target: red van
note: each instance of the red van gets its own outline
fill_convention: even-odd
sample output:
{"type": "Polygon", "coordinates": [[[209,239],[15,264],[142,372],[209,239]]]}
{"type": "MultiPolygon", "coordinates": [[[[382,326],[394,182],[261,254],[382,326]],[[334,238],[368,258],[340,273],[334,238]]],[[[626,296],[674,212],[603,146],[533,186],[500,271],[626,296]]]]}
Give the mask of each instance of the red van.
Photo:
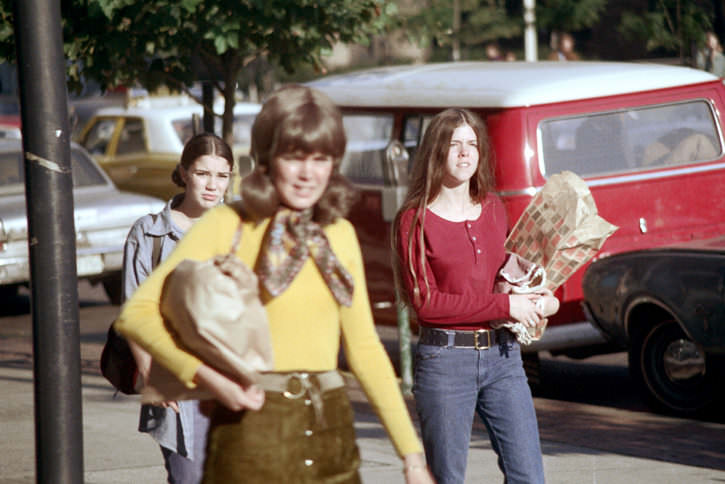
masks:
{"type": "MultiPolygon", "coordinates": [[[[708,73],[690,68],[644,63],[574,62],[462,62],[375,68],[316,80],[307,84],[325,92],[342,108],[349,142],[341,170],[362,190],[362,198],[350,218],[357,228],[365,260],[370,297],[379,324],[394,324],[396,317],[389,239],[390,223],[406,190],[406,180],[412,156],[432,115],[447,107],[466,107],[485,118],[494,149],[497,190],[507,206],[510,225],[515,222],[532,197],[551,175],[564,170],[574,171],[588,183],[602,217],[620,227],[602,248],[598,257],[629,250],[652,247],[725,233],[725,165],[721,113],[725,113],[725,88],[720,79],[708,73]]],[[[558,290],[562,306],[541,340],[524,349],[529,352],[543,350],[580,357],[609,351],[599,331],[588,322],[581,308],[583,267],[558,290]]]]}

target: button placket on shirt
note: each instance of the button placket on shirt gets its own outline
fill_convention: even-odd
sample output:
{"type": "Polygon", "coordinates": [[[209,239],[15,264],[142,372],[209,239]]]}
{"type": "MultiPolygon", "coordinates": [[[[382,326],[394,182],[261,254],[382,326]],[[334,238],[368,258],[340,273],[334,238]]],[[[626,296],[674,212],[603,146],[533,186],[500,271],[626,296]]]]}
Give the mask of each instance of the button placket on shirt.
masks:
{"type": "Polygon", "coordinates": [[[473,224],[468,220],[465,224],[467,234],[471,242],[471,244],[474,250],[474,255],[477,261],[481,253],[481,249],[478,245],[477,238],[476,236],[471,234],[473,224]]]}

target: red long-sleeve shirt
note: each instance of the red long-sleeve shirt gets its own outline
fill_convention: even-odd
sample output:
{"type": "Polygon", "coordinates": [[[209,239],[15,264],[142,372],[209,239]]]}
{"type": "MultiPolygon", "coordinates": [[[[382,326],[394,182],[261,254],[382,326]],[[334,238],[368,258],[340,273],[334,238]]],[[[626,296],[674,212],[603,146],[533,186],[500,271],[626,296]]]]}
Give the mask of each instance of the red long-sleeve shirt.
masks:
{"type": "MultiPolygon", "coordinates": [[[[466,330],[483,328],[488,329],[490,320],[509,318],[509,300],[507,294],[493,293],[494,279],[505,258],[504,243],[507,231],[507,217],[502,201],[496,196],[490,193],[482,204],[482,210],[478,219],[460,222],[448,221],[427,210],[425,219],[424,236],[427,275],[430,297],[426,299],[426,286],[419,265],[419,255],[414,255],[419,287],[421,292],[421,303],[414,305],[419,324],[424,326],[466,330]]],[[[415,209],[410,209],[403,214],[400,220],[400,239],[398,250],[401,257],[404,280],[410,301],[414,301],[413,294],[413,279],[408,268],[409,259],[407,251],[408,237],[415,209]]],[[[413,241],[413,254],[420,254],[418,245],[419,237],[417,228],[413,241]]]]}

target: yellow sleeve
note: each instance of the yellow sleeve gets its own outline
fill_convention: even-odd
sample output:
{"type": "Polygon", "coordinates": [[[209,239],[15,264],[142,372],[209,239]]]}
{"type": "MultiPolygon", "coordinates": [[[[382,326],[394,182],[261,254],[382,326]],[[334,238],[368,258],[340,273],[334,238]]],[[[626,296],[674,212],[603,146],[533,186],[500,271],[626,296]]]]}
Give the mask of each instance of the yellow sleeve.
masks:
{"type": "Polygon", "coordinates": [[[336,254],[350,272],[355,282],[352,305],[348,307],[341,306],[340,312],[344,347],[349,365],[362,386],[369,400],[390,436],[399,455],[422,452],[422,448],[400,390],[399,384],[392,365],[375,329],[368,296],[360,247],[353,226],[348,222],[338,223],[340,229],[333,248],[336,254]]]}
{"type": "Polygon", "coordinates": [[[226,206],[220,206],[209,211],[188,231],[168,257],[160,264],[138,288],[123,306],[119,317],[113,325],[123,336],[137,343],[147,351],[153,359],[168,369],[189,388],[194,388],[193,378],[201,363],[196,357],[181,349],[172,336],[167,330],[160,312],[160,298],[163,285],[167,275],[184,259],[205,260],[219,254],[229,252],[240,218],[234,210],[226,206]]]}

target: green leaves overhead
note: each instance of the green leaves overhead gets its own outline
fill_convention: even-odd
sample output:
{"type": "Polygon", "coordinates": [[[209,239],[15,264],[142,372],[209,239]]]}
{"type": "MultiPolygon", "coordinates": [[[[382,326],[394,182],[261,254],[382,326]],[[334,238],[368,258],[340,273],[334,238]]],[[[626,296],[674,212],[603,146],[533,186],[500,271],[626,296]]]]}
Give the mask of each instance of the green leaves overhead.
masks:
{"type": "MultiPolygon", "coordinates": [[[[104,89],[122,85],[140,85],[151,91],[164,85],[174,90],[186,90],[194,81],[205,79],[212,80],[225,97],[224,134],[231,133],[231,115],[235,99],[234,92],[244,66],[261,57],[290,71],[302,62],[321,67],[321,53],[329,52],[336,41],[365,43],[371,35],[382,31],[397,10],[394,4],[384,0],[62,0],[61,5],[63,20],[64,50],[68,60],[68,80],[70,89],[80,89],[83,79],[95,79],[104,89]]],[[[0,0],[0,60],[14,61],[13,0],[0,0]]]]}

